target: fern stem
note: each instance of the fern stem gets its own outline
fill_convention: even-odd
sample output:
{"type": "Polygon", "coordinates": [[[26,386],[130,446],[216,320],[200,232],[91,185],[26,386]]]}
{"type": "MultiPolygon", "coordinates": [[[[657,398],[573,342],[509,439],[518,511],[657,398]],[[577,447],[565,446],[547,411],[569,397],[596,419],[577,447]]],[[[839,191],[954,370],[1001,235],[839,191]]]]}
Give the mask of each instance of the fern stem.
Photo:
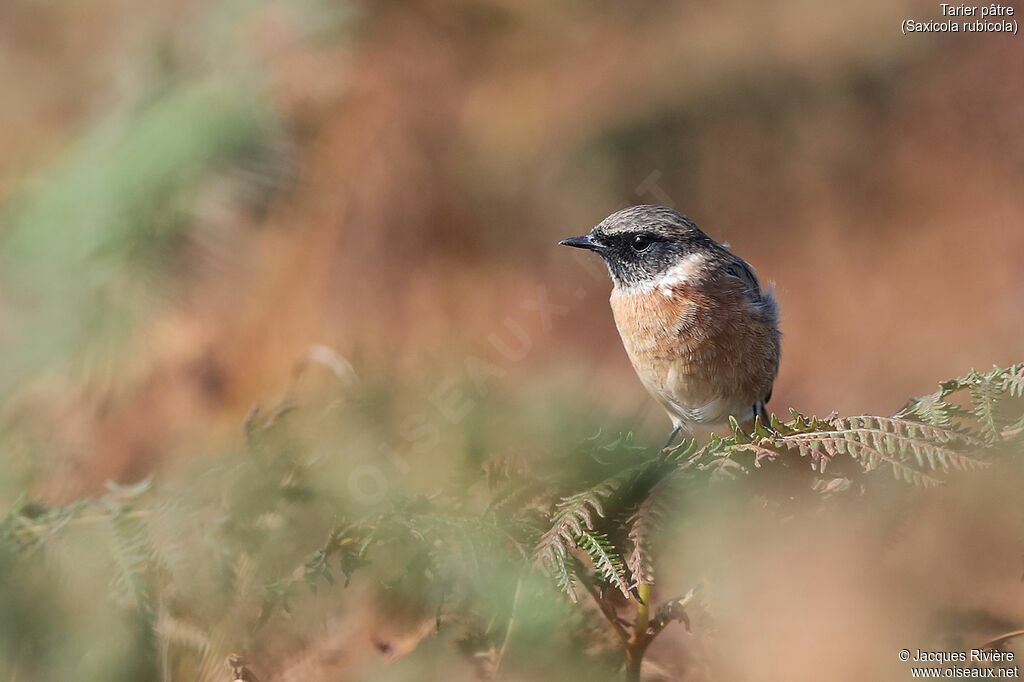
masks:
{"type": "Polygon", "coordinates": [[[643,658],[647,648],[653,638],[653,634],[649,632],[650,616],[651,586],[647,584],[639,584],[637,588],[637,617],[632,635],[626,643],[626,682],[639,682],[643,658]]]}
{"type": "MultiPolygon", "coordinates": [[[[107,520],[112,516],[109,512],[93,514],[79,516],[69,520],[66,525],[70,526],[77,525],[87,525],[107,520]]],[[[120,517],[125,519],[144,518],[152,516],[152,510],[147,509],[139,510],[125,511],[120,513],[120,517]]]]}
{"type": "Polygon", "coordinates": [[[506,653],[515,623],[516,614],[523,580],[521,573],[517,580],[512,602],[509,618],[501,647],[498,653],[494,668],[493,677],[497,680],[504,657],[506,653]]]}
{"type": "Polygon", "coordinates": [[[990,639],[980,646],[981,649],[987,649],[1000,647],[1005,645],[1008,640],[1024,635],[1024,629],[1020,629],[1018,630],[1010,631],[990,639]]]}
{"type": "Polygon", "coordinates": [[[646,632],[650,621],[650,596],[651,590],[649,584],[641,584],[637,586],[638,601],[637,606],[637,618],[635,626],[635,636],[646,632]]]}

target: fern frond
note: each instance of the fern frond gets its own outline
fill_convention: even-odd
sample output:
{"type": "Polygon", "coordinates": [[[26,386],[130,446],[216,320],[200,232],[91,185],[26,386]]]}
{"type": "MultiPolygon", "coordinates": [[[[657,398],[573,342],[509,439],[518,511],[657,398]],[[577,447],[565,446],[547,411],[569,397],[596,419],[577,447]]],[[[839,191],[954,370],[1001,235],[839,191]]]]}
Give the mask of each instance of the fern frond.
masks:
{"type": "MultiPolygon", "coordinates": [[[[810,458],[812,468],[823,474],[828,462],[840,455],[847,455],[858,461],[867,472],[888,465],[897,479],[924,486],[937,485],[942,481],[930,471],[970,470],[987,466],[987,462],[965,452],[964,448],[978,445],[977,441],[969,436],[951,429],[890,417],[858,416],[832,420],[831,424],[812,431],[803,431],[774,438],[762,438],[749,444],[738,444],[732,447],[732,451],[749,451],[755,454],[755,465],[760,458],[771,457],[784,450],[796,451],[800,456],[810,458]]],[[[800,420],[795,420],[797,428],[801,426],[800,420]]]]}
{"type": "Polygon", "coordinates": [[[60,533],[65,527],[81,516],[91,503],[87,500],[78,500],[62,506],[49,508],[38,503],[19,500],[7,514],[0,519],[0,542],[18,551],[28,551],[60,533]]]}
{"type": "Polygon", "coordinates": [[[160,640],[165,647],[172,645],[184,645],[202,654],[206,653],[210,648],[211,643],[209,634],[197,626],[171,614],[167,608],[161,607],[158,614],[155,625],[155,631],[160,640]]]}
{"type": "MultiPolygon", "coordinates": [[[[541,537],[535,553],[539,564],[573,599],[574,573],[571,551],[577,548],[587,549],[596,568],[608,581],[628,597],[630,589],[639,584],[648,584],[653,577],[647,544],[656,504],[654,490],[668,476],[686,465],[696,448],[696,442],[691,440],[668,452],[662,452],[623,469],[613,476],[582,493],[562,499],[551,518],[551,526],[541,537]],[[629,545],[630,561],[615,547],[619,544],[629,545]],[[591,554],[599,548],[610,553],[608,557],[591,554]],[[632,563],[627,573],[627,563],[632,563]]],[[[635,449],[628,434],[623,441],[617,441],[616,445],[635,449]]]]}
{"type": "Polygon", "coordinates": [[[654,579],[652,540],[652,535],[661,517],[662,507],[661,497],[658,493],[659,485],[652,489],[647,497],[637,508],[627,521],[628,529],[627,537],[631,546],[630,551],[626,559],[626,564],[632,577],[633,586],[641,584],[653,585],[654,579]]]}
{"type": "Polygon", "coordinates": [[[545,535],[553,535],[569,541],[583,534],[584,529],[592,529],[594,525],[594,514],[600,517],[605,516],[602,506],[602,500],[610,496],[614,490],[613,486],[604,482],[592,488],[579,494],[563,498],[558,506],[558,510],[552,518],[552,527],[545,535]]]}
{"type": "MultiPolygon", "coordinates": [[[[744,463],[737,460],[736,455],[744,453],[753,455],[753,467],[760,467],[763,460],[772,460],[791,452],[808,459],[813,470],[823,475],[830,462],[841,456],[847,456],[857,461],[866,472],[888,466],[897,479],[923,486],[937,485],[942,481],[934,472],[947,473],[951,470],[972,470],[988,466],[989,462],[978,454],[986,448],[986,441],[952,425],[940,426],[906,417],[855,416],[841,419],[834,415],[824,419],[808,417],[792,410],[793,420],[782,424],[774,415],[771,420],[772,430],[763,429],[750,436],[739,431],[729,438],[712,437],[707,445],[690,458],[690,464],[699,471],[709,471],[714,474],[750,471],[744,463]]],[[[950,390],[951,384],[944,384],[942,390],[950,390]]],[[[821,488],[833,492],[834,486],[821,488]]]]}
{"type": "Polygon", "coordinates": [[[573,570],[570,557],[571,550],[579,546],[578,539],[594,528],[594,516],[603,517],[602,501],[608,498],[616,489],[610,482],[604,482],[581,493],[563,498],[552,517],[550,528],[542,535],[535,552],[536,558],[542,569],[554,577],[560,588],[565,591],[575,602],[573,570]]]}
{"type": "Polygon", "coordinates": [[[616,549],[605,534],[587,530],[582,532],[577,541],[578,546],[587,552],[597,572],[602,575],[605,581],[620,591],[624,596],[629,597],[630,589],[629,580],[621,554],[616,549]]]}
{"type": "Polygon", "coordinates": [[[594,529],[594,516],[604,517],[604,510],[602,504],[615,490],[615,485],[609,481],[604,481],[581,493],[562,499],[551,518],[551,525],[544,533],[534,553],[542,569],[554,578],[559,588],[575,601],[573,568],[570,551],[580,546],[580,539],[594,529]]]}
{"type": "Polygon", "coordinates": [[[484,513],[499,515],[510,510],[516,515],[530,509],[539,510],[545,508],[552,492],[552,486],[544,484],[534,480],[514,481],[496,490],[492,495],[484,513]]]}
{"type": "Polygon", "coordinates": [[[1007,368],[1002,375],[1002,390],[1006,392],[1012,397],[1024,397],[1024,362],[1007,368]]]}
{"type": "Polygon", "coordinates": [[[951,427],[954,419],[969,416],[967,412],[960,407],[944,400],[942,391],[919,398],[913,399],[898,415],[915,417],[924,423],[944,428],[951,427]]]}
{"type": "Polygon", "coordinates": [[[567,594],[573,602],[577,602],[575,570],[570,552],[566,544],[558,542],[545,543],[542,541],[535,553],[537,561],[542,568],[555,582],[559,590],[567,594]]]}
{"type": "Polygon", "coordinates": [[[973,413],[979,425],[982,436],[988,442],[995,442],[999,436],[1000,429],[997,423],[997,413],[1000,394],[1004,384],[1000,375],[1002,371],[997,368],[996,372],[983,375],[972,371],[970,377],[969,390],[973,406],[973,413]]]}
{"type": "Polygon", "coordinates": [[[953,429],[961,433],[970,431],[976,433],[985,444],[990,445],[1017,435],[1012,423],[1016,417],[1001,414],[1000,403],[1007,398],[1018,398],[1024,396],[1024,364],[1017,364],[1005,369],[996,366],[985,374],[973,370],[964,376],[941,382],[937,391],[931,394],[909,400],[895,417],[953,429]],[[1005,432],[1008,427],[1011,432],[1008,436],[1005,432]],[[969,403],[970,410],[964,407],[969,403]]]}
{"type": "Polygon", "coordinates": [[[155,604],[152,574],[156,566],[156,558],[145,522],[138,517],[130,514],[130,508],[127,504],[111,502],[109,512],[109,521],[111,533],[111,547],[115,571],[110,583],[117,597],[124,601],[132,602],[137,609],[148,617],[155,617],[155,604]]]}

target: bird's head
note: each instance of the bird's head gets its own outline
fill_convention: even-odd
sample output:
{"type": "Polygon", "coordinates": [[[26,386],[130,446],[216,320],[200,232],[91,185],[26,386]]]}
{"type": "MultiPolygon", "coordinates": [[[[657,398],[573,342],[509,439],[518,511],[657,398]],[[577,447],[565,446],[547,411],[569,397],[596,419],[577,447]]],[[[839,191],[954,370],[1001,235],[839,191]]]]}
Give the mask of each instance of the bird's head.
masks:
{"type": "Polygon", "coordinates": [[[653,287],[676,273],[681,275],[692,274],[708,264],[722,247],[709,237],[689,218],[670,208],[651,205],[640,205],[621,210],[607,217],[587,234],[562,240],[559,244],[595,251],[604,259],[616,288],[620,290],[653,287]]]}

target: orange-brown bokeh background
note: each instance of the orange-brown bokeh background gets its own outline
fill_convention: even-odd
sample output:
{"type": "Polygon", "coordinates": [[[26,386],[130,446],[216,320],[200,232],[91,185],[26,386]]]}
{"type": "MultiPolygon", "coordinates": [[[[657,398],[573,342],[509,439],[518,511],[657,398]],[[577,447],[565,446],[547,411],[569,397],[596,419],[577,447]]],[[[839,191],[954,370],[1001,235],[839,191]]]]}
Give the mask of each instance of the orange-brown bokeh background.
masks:
{"type": "MultiPolygon", "coordinates": [[[[762,280],[775,282],[782,312],[783,358],[771,408],[817,412],[891,414],[907,396],[931,392],[937,380],[1024,357],[1024,56],[1019,37],[1000,34],[900,34],[903,18],[938,19],[937,2],[663,2],[634,3],[470,1],[243,3],[8,0],[0,5],[0,200],[12,205],[36,188],[86,132],[150,100],[152,83],[213,82],[215,89],[242,80],[264,101],[275,120],[273,167],[256,180],[227,166],[206,170],[186,209],[189,224],[152,312],[135,318],[111,360],[67,370],[59,354],[20,373],[6,396],[8,418],[31,414],[54,445],[46,474],[31,478],[32,492],[54,502],[97,491],[108,478],[129,482],[238,439],[240,422],[253,403],[270,403],[291,389],[312,345],[331,346],[362,378],[389,384],[411,411],[430,408],[432,391],[449,376],[465,377],[468,361],[489,363],[489,387],[478,399],[503,397],[520,408],[548,390],[594,418],[594,432],[607,414],[633,425],[645,442],[658,442],[669,425],[633,375],[612,323],[601,266],[555,245],[560,238],[581,233],[624,204],[669,202],[753,264],[762,280]]],[[[0,319],[0,344],[8,352],[35,343],[26,330],[0,319]]],[[[509,430],[526,425],[526,416],[509,415],[509,430]]]]}
{"type": "MultiPolygon", "coordinates": [[[[215,72],[228,58],[246,62],[282,119],[290,148],[288,177],[258,218],[233,209],[230,193],[207,187],[208,220],[230,223],[223,266],[191,286],[187,299],[137,331],[147,362],[104,414],[84,415],[79,435],[85,481],[150,468],[146,461],[278,391],[310,343],[328,343],[348,356],[406,378],[460,363],[464,354],[488,352],[487,338],[511,315],[532,335],[530,351],[512,375],[570,373],[581,397],[629,414],[649,403],[621,352],[605,301],[607,285],[583,271],[572,254],[554,247],[558,238],[582,232],[624,203],[669,201],[753,263],[763,279],[776,282],[783,313],[784,355],[773,405],[821,413],[890,411],[900,396],[929,391],[937,378],[1019,358],[1024,320],[1023,138],[1024,66],[1017,41],[1005,35],[900,35],[899,20],[934,12],[930,3],[836,5],[790,2],[773,9],[754,2],[549,7],[546,3],[390,3],[364,8],[351,35],[334,39],[308,39],[303,8],[270,3],[239,15],[219,53],[204,55],[195,30],[213,10],[202,2],[143,7],[98,0],[66,7],[25,1],[4,4],[1,79],[8,96],[1,115],[3,193],[10,196],[123,97],[148,60],[180,61],[182,71],[215,72]],[[541,317],[519,307],[539,285],[554,304],[570,307],[546,334],[541,317]],[[111,462],[95,462],[88,453],[101,442],[111,462]]],[[[664,419],[651,411],[644,428],[664,431],[664,419]]]]}

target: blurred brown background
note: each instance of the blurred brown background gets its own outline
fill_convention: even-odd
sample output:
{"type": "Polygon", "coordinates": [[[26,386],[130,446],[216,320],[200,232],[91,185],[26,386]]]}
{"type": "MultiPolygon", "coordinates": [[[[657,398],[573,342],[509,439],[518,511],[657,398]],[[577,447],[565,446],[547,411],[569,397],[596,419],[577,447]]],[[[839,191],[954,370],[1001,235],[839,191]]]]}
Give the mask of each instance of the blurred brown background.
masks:
{"type": "MultiPolygon", "coordinates": [[[[461,365],[468,353],[505,364],[508,386],[557,375],[570,398],[629,415],[643,410],[645,433],[658,433],[666,427],[632,375],[606,308],[607,284],[554,242],[582,232],[624,203],[671,203],[754,264],[762,279],[776,282],[783,313],[784,357],[773,405],[821,413],[892,411],[897,396],[927,392],[939,377],[1019,359],[1024,322],[1023,211],[1024,62],[1018,40],[1004,35],[900,35],[904,16],[935,17],[931,3],[640,3],[387,2],[383,3],[58,3],[12,0],[0,7],[0,80],[7,95],[0,116],[2,197],[25,193],[93,127],[131,125],[130,111],[194,80],[229,93],[243,88],[275,117],[272,157],[248,175],[223,163],[194,170],[204,179],[185,206],[189,224],[156,266],[169,271],[170,304],[132,321],[129,341],[103,381],[118,385],[101,410],[67,404],[55,418],[68,440],[86,481],[147,469],[183,440],[238,419],[251,404],[279,391],[311,343],[327,343],[365,372],[387,371],[394,381],[410,381],[461,365]],[[530,338],[521,360],[502,358],[487,336],[495,333],[515,345],[506,317],[530,338]],[[550,322],[522,304],[538,297],[537,286],[558,311],[550,322]],[[89,455],[102,443],[106,462],[89,455]]],[[[3,336],[9,358],[31,340],[9,323],[3,336]]],[[[76,231],[74,221],[45,227],[55,234],[76,231]]],[[[30,267],[45,268],[45,246],[30,267]]],[[[42,361],[18,378],[36,376],[42,361]]]]}
{"type": "Polygon", "coordinates": [[[238,439],[240,421],[254,403],[271,404],[301,385],[311,364],[387,387],[397,420],[388,442],[401,457],[416,462],[419,418],[446,433],[465,404],[502,404],[488,428],[531,444],[541,423],[583,437],[613,418],[654,444],[670,426],[635,378],[615,332],[606,298],[611,286],[599,262],[555,246],[628,203],[669,203],[752,263],[763,281],[775,281],[782,311],[783,359],[770,409],[886,414],[949,375],[1021,361],[1024,330],[1024,55],[1019,37],[1000,34],[900,34],[903,18],[939,19],[937,2],[723,2],[299,1],[165,2],[4,0],[0,5],[0,202],[0,345],[4,419],[27,432],[6,484],[58,502],[101,489],[104,479],[131,481],[238,439]]]}

